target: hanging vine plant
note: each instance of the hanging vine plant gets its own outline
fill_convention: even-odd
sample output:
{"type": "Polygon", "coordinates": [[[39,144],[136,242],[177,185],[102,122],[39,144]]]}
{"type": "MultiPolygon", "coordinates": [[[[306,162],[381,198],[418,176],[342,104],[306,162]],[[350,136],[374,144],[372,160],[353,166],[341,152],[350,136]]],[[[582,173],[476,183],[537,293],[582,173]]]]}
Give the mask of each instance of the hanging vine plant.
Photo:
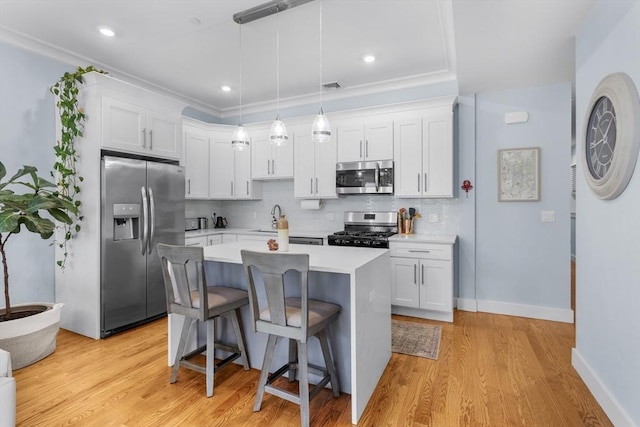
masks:
{"type": "Polygon", "coordinates": [[[83,218],[81,211],[81,201],[76,199],[81,191],[81,184],[84,178],[78,174],[78,152],[75,145],[78,139],[82,137],[86,115],[79,105],[78,98],[80,87],[84,82],[83,75],[89,72],[107,73],[92,66],[86,68],[78,67],[75,72],[66,72],[59,81],[52,86],[50,90],[56,97],[56,104],[60,116],[61,130],[60,138],[56,142],[54,148],[56,159],[52,175],[56,181],[59,193],[73,201],[76,210],[67,212],[72,220],[69,224],[60,225],[64,229],[63,238],[56,243],[62,251],[62,259],[55,262],[64,269],[68,253],[67,244],[81,228],[80,223],[83,218]]]}

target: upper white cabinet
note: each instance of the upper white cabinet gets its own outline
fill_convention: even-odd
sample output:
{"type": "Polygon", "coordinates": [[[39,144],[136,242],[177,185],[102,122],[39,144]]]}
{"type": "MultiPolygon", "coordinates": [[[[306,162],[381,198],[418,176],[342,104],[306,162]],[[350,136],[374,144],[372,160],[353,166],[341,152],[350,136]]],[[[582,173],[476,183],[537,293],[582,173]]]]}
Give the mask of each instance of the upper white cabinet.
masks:
{"type": "Polygon", "coordinates": [[[453,197],[453,140],[452,119],[453,113],[444,109],[439,109],[420,117],[398,120],[394,122],[394,167],[395,175],[394,190],[395,196],[404,197],[421,197],[446,198],[453,197]]]}
{"type": "Polygon", "coordinates": [[[337,198],[335,178],[336,170],[336,148],[335,137],[325,143],[315,143],[311,140],[310,131],[307,127],[300,127],[292,132],[294,139],[295,168],[294,173],[294,198],[312,199],[337,198]]]}
{"type": "Polygon", "coordinates": [[[364,161],[389,160],[393,159],[393,121],[365,122],[358,120],[350,120],[338,125],[337,130],[337,162],[364,161]]]}
{"type": "Polygon", "coordinates": [[[210,161],[209,157],[210,139],[206,134],[189,130],[184,132],[184,155],[185,177],[185,197],[188,199],[207,199],[209,196],[209,169],[210,161]]]}
{"type": "Polygon", "coordinates": [[[221,200],[228,199],[255,199],[261,197],[261,184],[252,181],[251,172],[251,150],[247,149],[240,151],[234,150],[231,144],[231,132],[211,132],[210,149],[209,198],[221,200]]]}
{"type": "Polygon", "coordinates": [[[111,96],[102,96],[102,147],[118,151],[141,154],[170,159],[180,159],[181,153],[181,119],[178,114],[160,111],[130,102],[126,99],[122,99],[111,96]]]}
{"type": "Polygon", "coordinates": [[[270,143],[269,136],[269,129],[261,130],[251,131],[252,169],[252,178],[257,180],[280,179],[286,179],[293,178],[294,172],[293,158],[294,158],[293,142],[291,137],[285,144],[277,146],[270,143]]]}

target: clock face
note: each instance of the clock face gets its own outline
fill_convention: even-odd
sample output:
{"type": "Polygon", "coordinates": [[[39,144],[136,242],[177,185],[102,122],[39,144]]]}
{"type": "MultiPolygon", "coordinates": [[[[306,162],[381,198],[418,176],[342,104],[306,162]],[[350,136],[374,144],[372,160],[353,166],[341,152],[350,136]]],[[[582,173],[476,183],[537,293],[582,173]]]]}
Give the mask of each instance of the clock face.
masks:
{"type": "Polygon", "coordinates": [[[589,171],[595,180],[599,180],[604,177],[611,166],[614,157],[617,133],[616,113],[611,100],[607,96],[603,96],[598,99],[593,108],[590,115],[587,130],[586,128],[585,148],[586,160],[589,171]]]}

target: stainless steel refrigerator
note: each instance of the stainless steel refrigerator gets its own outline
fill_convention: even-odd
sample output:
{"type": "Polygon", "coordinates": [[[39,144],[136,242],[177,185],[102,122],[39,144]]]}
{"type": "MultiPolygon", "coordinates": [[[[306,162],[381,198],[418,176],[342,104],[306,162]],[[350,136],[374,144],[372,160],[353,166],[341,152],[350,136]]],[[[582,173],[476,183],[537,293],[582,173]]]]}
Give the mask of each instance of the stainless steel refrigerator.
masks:
{"type": "Polygon", "coordinates": [[[166,315],[166,300],[160,262],[154,246],[158,243],[184,245],[184,195],[185,181],[184,168],[172,164],[104,155],[101,161],[102,172],[101,181],[101,224],[102,228],[101,273],[101,338],[161,316],[166,315]]]}

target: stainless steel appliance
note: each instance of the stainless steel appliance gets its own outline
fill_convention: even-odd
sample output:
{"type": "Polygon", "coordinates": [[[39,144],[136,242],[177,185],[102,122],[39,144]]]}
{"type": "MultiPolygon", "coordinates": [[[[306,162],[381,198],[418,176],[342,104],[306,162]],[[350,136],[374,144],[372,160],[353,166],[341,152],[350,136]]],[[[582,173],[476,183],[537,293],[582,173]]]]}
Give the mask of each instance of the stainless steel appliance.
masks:
{"type": "Polygon", "coordinates": [[[323,245],[323,238],[313,237],[292,236],[290,237],[289,238],[289,243],[292,244],[317,245],[323,245]]]}
{"type": "Polygon", "coordinates": [[[186,218],[185,221],[185,231],[191,231],[199,229],[199,218],[186,218]]]}
{"type": "Polygon", "coordinates": [[[339,194],[393,194],[393,179],[394,173],[392,160],[386,161],[347,162],[337,163],[336,168],[336,192],[339,194]]]}
{"type": "Polygon", "coordinates": [[[101,224],[102,228],[101,275],[101,338],[166,314],[166,300],[160,261],[155,250],[156,243],[184,245],[185,212],[184,207],[184,168],[172,164],[103,155],[101,162],[101,224]]]}
{"type": "Polygon", "coordinates": [[[380,248],[389,248],[389,243],[388,238],[398,232],[397,221],[397,212],[391,211],[349,211],[344,213],[344,231],[337,232],[328,236],[328,244],[338,246],[350,246],[380,248]]]}

